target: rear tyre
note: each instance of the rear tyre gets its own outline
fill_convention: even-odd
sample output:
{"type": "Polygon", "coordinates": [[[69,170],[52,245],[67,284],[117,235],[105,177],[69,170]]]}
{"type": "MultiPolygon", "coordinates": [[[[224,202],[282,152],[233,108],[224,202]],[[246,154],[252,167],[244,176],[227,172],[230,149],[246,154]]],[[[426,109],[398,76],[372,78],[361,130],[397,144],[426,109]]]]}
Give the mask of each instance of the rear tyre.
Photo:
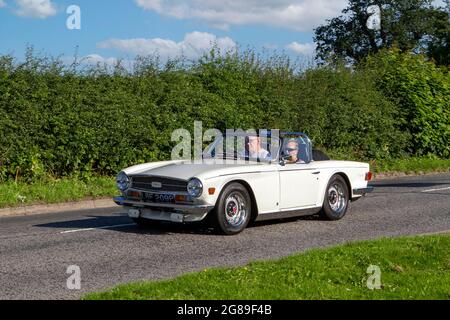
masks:
{"type": "Polygon", "coordinates": [[[152,220],[141,218],[132,218],[132,220],[139,226],[137,227],[145,228],[157,226],[160,224],[160,221],[156,220],[152,220]]]}
{"type": "Polygon", "coordinates": [[[348,209],[349,197],[348,187],[346,182],[342,176],[338,175],[334,175],[330,180],[327,186],[322,209],[319,214],[322,219],[329,220],[333,221],[342,219],[345,215],[348,209]]]}
{"type": "Polygon", "coordinates": [[[222,234],[229,235],[234,235],[243,231],[247,226],[251,217],[251,198],[246,188],[239,183],[231,183],[223,190],[221,194],[214,210],[210,214],[210,220],[217,231],[222,234]]]}

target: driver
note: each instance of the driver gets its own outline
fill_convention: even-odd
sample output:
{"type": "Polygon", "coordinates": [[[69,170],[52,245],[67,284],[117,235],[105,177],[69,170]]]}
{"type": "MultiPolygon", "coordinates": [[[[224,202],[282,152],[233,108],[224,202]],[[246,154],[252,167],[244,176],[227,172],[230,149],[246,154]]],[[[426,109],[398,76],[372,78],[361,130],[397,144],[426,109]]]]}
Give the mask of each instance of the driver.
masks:
{"type": "Polygon", "coordinates": [[[306,162],[299,158],[299,144],[297,140],[295,139],[291,139],[286,146],[285,150],[285,154],[291,155],[290,156],[291,158],[285,162],[288,164],[303,163],[305,163],[306,162]]]}
{"type": "Polygon", "coordinates": [[[262,147],[261,142],[261,138],[257,136],[249,136],[246,140],[246,152],[245,156],[250,158],[261,159],[266,159],[270,158],[270,156],[269,152],[262,147]]]}

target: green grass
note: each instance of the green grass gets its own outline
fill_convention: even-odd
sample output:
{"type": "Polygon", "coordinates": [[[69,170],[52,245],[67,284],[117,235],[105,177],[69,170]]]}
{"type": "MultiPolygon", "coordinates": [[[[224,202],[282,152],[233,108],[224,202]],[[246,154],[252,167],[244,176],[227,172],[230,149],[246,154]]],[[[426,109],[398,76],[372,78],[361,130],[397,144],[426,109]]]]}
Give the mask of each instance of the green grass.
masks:
{"type": "Polygon", "coordinates": [[[415,174],[419,173],[442,172],[450,172],[450,159],[425,158],[413,157],[415,158],[396,159],[384,161],[377,161],[371,162],[371,167],[373,172],[378,173],[392,173],[390,172],[399,173],[415,174]]]}
{"type": "Polygon", "coordinates": [[[114,195],[117,191],[115,184],[114,179],[105,177],[95,177],[90,179],[86,182],[78,179],[55,179],[36,182],[30,184],[19,182],[9,182],[0,184],[0,208],[9,207],[14,207],[22,205],[56,203],[96,198],[114,195]]]}
{"type": "Polygon", "coordinates": [[[152,282],[144,282],[122,285],[105,292],[88,294],[83,298],[88,300],[105,299],[131,299],[135,300],[146,299],[158,300],[185,299],[225,299],[271,299],[434,299],[450,299],[450,235],[439,235],[376,240],[353,243],[327,249],[316,249],[276,261],[254,262],[243,267],[210,269],[202,272],[186,274],[171,280],[152,282]],[[378,265],[381,270],[381,289],[369,290],[367,286],[368,270],[369,265],[378,265]]]}

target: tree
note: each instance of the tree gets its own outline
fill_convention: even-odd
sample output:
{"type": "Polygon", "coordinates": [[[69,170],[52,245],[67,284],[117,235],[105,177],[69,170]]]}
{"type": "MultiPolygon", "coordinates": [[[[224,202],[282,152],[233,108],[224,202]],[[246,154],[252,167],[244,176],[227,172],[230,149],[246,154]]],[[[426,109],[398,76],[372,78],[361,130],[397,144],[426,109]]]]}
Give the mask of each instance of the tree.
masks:
{"type": "Polygon", "coordinates": [[[450,0],[445,0],[446,5],[441,12],[437,13],[442,17],[436,19],[435,27],[435,31],[433,35],[428,39],[427,44],[427,53],[429,57],[433,58],[438,65],[450,66],[450,25],[449,21],[450,13],[450,0]]]}
{"type": "Polygon", "coordinates": [[[396,47],[402,51],[428,52],[431,57],[436,56],[439,62],[446,62],[444,57],[448,52],[448,32],[450,24],[448,10],[434,7],[431,0],[350,0],[348,7],[343,10],[341,16],[328,20],[326,24],[315,29],[315,37],[317,56],[318,61],[323,62],[331,60],[344,59],[350,62],[359,62],[370,53],[375,53],[384,48],[396,47]],[[372,13],[368,13],[368,8],[374,5],[379,7],[381,22],[379,30],[368,29],[367,22],[372,13]]]}

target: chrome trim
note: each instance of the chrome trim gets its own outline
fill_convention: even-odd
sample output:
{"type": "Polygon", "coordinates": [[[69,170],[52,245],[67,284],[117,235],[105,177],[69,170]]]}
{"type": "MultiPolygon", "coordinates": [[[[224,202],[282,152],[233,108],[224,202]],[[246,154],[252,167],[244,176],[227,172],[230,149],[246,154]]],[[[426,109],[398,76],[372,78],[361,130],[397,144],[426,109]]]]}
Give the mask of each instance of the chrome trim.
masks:
{"type": "Polygon", "coordinates": [[[308,216],[316,214],[323,208],[321,207],[314,207],[316,208],[300,209],[282,211],[272,212],[261,214],[258,215],[255,221],[263,221],[268,220],[279,219],[295,217],[308,216]]]}
{"type": "MultiPolygon", "coordinates": [[[[153,192],[153,191],[158,192],[159,189],[162,194],[163,192],[167,193],[180,192],[178,191],[161,190],[163,189],[163,187],[159,188],[156,188],[152,186],[152,183],[143,183],[139,182],[139,184],[144,185],[146,185],[142,188],[139,188],[134,185],[133,188],[129,188],[128,190],[129,190],[133,189],[142,191],[153,192]],[[148,184],[150,187],[151,188],[147,188],[148,184]]],[[[164,187],[168,187],[175,188],[183,189],[181,186],[175,185],[164,184],[164,187]]],[[[131,183],[134,184],[135,182],[131,183]]]]}
{"type": "Polygon", "coordinates": [[[130,188],[125,191],[127,192],[131,192],[133,191],[142,193],[142,192],[146,193],[163,194],[182,195],[191,197],[187,191],[186,192],[168,191],[162,191],[143,189],[130,188]]]}
{"type": "Polygon", "coordinates": [[[204,189],[204,187],[202,181],[199,179],[194,177],[189,180],[187,185],[186,188],[187,192],[191,198],[198,198],[202,196],[204,189]],[[200,193],[198,195],[194,195],[189,192],[189,185],[191,182],[192,181],[197,181],[200,185],[200,193]]]}
{"type": "MultiPolygon", "coordinates": [[[[204,220],[208,213],[209,212],[182,214],[184,213],[176,213],[164,211],[160,211],[147,208],[137,209],[139,212],[139,217],[145,219],[152,220],[167,221],[177,223],[198,222],[204,220]]],[[[129,215],[131,218],[130,214],[129,215]]]]}
{"type": "Polygon", "coordinates": [[[157,175],[145,174],[136,174],[129,176],[130,180],[129,190],[131,189],[135,190],[153,192],[174,193],[181,192],[181,190],[185,190],[189,181],[187,180],[171,177],[157,175]],[[160,187],[153,187],[152,183],[158,182],[163,185],[160,187]],[[148,182],[144,182],[134,181],[137,179],[147,179],[148,182]],[[179,189],[177,190],[167,190],[169,189],[179,189]],[[137,183],[141,186],[136,186],[137,183]],[[160,180],[158,181],[151,181],[153,180],[160,180]],[[175,184],[179,182],[181,184],[175,184]]]}
{"type": "MultiPolygon", "coordinates": [[[[150,178],[152,177],[165,179],[176,180],[182,182],[186,182],[186,184],[189,180],[168,176],[158,175],[147,174],[143,173],[139,173],[135,174],[130,174],[129,177],[132,178],[137,177],[141,178],[142,177],[146,177],[150,178]]],[[[150,169],[146,171],[150,171],[154,170],[154,169],[150,169]]],[[[174,164],[177,165],[183,165],[181,164],[174,164]]],[[[157,169],[160,167],[156,167],[158,168],[154,168],[157,169]]]]}
{"type": "Polygon", "coordinates": [[[188,213],[200,214],[211,211],[215,207],[211,205],[187,204],[165,203],[151,203],[147,202],[139,201],[128,200],[123,197],[119,196],[120,197],[114,197],[113,199],[116,204],[122,206],[128,206],[144,208],[145,207],[154,208],[158,208],[162,209],[161,211],[179,212],[188,213]]]}

